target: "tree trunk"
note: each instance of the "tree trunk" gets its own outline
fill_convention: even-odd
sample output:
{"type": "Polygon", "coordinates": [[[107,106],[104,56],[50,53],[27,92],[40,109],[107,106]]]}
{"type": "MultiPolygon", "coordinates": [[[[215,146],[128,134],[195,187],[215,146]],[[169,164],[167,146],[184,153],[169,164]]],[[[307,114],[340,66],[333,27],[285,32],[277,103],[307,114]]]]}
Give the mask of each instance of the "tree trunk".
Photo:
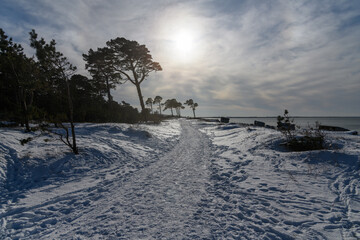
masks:
{"type": "Polygon", "coordinates": [[[11,60],[10,62],[11,66],[16,78],[19,89],[18,91],[20,104],[22,108],[23,112],[24,118],[25,119],[21,120],[21,128],[22,126],[23,128],[24,124],[22,121],[25,121],[26,131],[26,132],[30,132],[29,122],[28,111],[26,103],[26,96],[23,88],[19,86],[20,84],[20,80],[18,75],[12,62],[11,60]]]}
{"type": "Polygon", "coordinates": [[[74,154],[78,154],[78,149],[76,143],[75,128],[73,122],[70,123],[71,125],[72,138],[73,142],[73,150],[74,154]]]}
{"type": "Polygon", "coordinates": [[[144,111],[145,107],[142,94],[141,90],[140,85],[138,82],[136,85],[135,83],[137,91],[140,103],[142,113],[144,111]]]}
{"type": "Polygon", "coordinates": [[[26,97],[24,91],[25,90],[21,87],[20,86],[19,93],[19,97],[22,110],[23,118],[23,120],[25,124],[25,130],[26,132],[30,132],[31,130],[29,124],[28,107],[27,108],[26,97]]]}
{"type": "Polygon", "coordinates": [[[27,103],[26,92],[24,95],[24,105],[25,115],[25,119],[26,131],[30,132],[31,130],[29,126],[29,120],[30,122],[29,115],[30,117],[29,109],[29,107],[31,112],[31,107],[33,102],[34,94],[33,90],[32,92],[31,90],[29,103],[27,103]]]}
{"type": "Polygon", "coordinates": [[[29,117],[28,108],[26,104],[26,100],[24,98],[23,103],[23,111],[25,124],[26,132],[30,132],[31,130],[29,124],[29,117]]]}
{"type": "Polygon", "coordinates": [[[159,107],[160,115],[162,115],[161,109],[161,105],[159,101],[159,107]]]}
{"type": "Polygon", "coordinates": [[[73,108],[70,91],[70,88],[68,80],[66,78],[67,93],[68,102],[69,108],[69,116],[71,128],[72,140],[72,144],[71,148],[72,148],[74,154],[78,154],[78,150],[76,144],[76,140],[75,129],[73,121],[73,108]]]}
{"type": "Polygon", "coordinates": [[[147,121],[147,115],[145,109],[145,107],[142,94],[140,86],[140,83],[138,83],[134,85],[136,86],[139,99],[141,107],[141,111],[143,116],[144,121],[147,121]]]}
{"type": "Polygon", "coordinates": [[[196,118],[195,113],[195,109],[193,107],[193,112],[194,118],[196,118]]]}
{"type": "Polygon", "coordinates": [[[108,98],[108,102],[114,101],[113,100],[113,99],[110,92],[110,88],[108,79],[106,77],[106,85],[108,98]]]}

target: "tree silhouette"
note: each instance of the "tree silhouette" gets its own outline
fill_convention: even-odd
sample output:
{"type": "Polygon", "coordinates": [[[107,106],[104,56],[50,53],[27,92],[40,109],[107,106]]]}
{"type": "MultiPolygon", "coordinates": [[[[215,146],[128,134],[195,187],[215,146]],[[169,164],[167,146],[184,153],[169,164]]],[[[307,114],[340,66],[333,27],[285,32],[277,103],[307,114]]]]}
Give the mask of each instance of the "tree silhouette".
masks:
{"type": "Polygon", "coordinates": [[[150,72],[157,71],[161,71],[162,69],[159,63],[152,60],[152,56],[150,55],[148,50],[145,45],[141,45],[137,42],[128,40],[124,38],[117,38],[109,41],[105,44],[112,50],[112,61],[114,73],[119,73],[122,79],[129,81],[136,86],[137,91],[142,111],[144,111],[145,107],[143,98],[140,86],[142,82],[146,79],[150,72]]]}
{"type": "Polygon", "coordinates": [[[173,109],[176,109],[178,101],[177,103],[176,99],[169,99],[167,100],[166,100],[164,104],[164,109],[162,110],[167,111],[165,110],[170,109],[171,111],[171,115],[174,116],[173,113],[173,109]]]}
{"type": "Polygon", "coordinates": [[[158,106],[160,114],[161,115],[162,114],[161,111],[161,105],[162,97],[160,96],[156,96],[154,99],[153,104],[157,104],[160,106],[158,106]]]}
{"type": "Polygon", "coordinates": [[[153,100],[152,98],[148,98],[145,103],[146,103],[147,106],[150,106],[151,110],[152,113],[153,111],[153,106],[152,108],[153,100]]]}
{"type": "Polygon", "coordinates": [[[110,92],[111,89],[116,89],[116,84],[120,84],[123,83],[121,77],[119,73],[113,71],[113,64],[112,51],[108,48],[104,48],[99,48],[95,51],[91,49],[89,50],[87,55],[83,53],[83,58],[86,62],[85,66],[92,76],[93,80],[97,84],[98,88],[103,90],[107,95],[109,103],[114,100],[110,92]]]}
{"type": "Polygon", "coordinates": [[[186,108],[182,105],[183,104],[179,102],[175,99],[169,99],[165,101],[164,105],[165,107],[164,106],[164,111],[168,109],[172,110],[171,111],[172,116],[174,116],[173,113],[173,109],[175,109],[178,117],[181,117],[181,113],[180,110],[186,108]]]}
{"type": "MultiPolygon", "coordinates": [[[[29,120],[54,122],[56,126],[64,127],[65,133],[60,135],[61,140],[75,152],[77,152],[74,121],[99,122],[117,122],[136,123],[143,119],[137,109],[124,102],[120,104],[112,100],[111,95],[106,98],[107,90],[112,83],[107,84],[104,78],[109,76],[114,67],[111,48],[106,48],[96,51],[90,51],[89,57],[94,64],[89,70],[94,78],[90,78],[75,74],[75,69],[61,53],[56,51],[56,41],[46,42],[43,38],[39,39],[34,30],[30,33],[30,46],[36,50],[35,56],[27,57],[20,44],[13,43],[11,38],[5,35],[4,31],[0,28],[0,118],[26,127],[26,131],[32,130],[29,125],[29,120]],[[69,127],[61,122],[70,122],[69,127]]],[[[121,75],[115,72],[114,77],[110,75],[112,81],[116,78],[121,79],[121,75]]]]}
{"type": "MultiPolygon", "coordinates": [[[[29,124],[30,116],[32,112],[32,108],[35,91],[39,90],[41,84],[38,77],[39,69],[33,58],[29,58],[23,53],[23,49],[21,45],[13,43],[11,38],[7,37],[2,29],[0,29],[0,81],[0,90],[7,90],[1,94],[4,99],[1,103],[10,102],[14,102],[18,103],[13,107],[18,108],[16,105],[20,105],[22,119],[21,123],[25,123],[26,132],[31,130],[29,124]],[[12,96],[9,96],[9,92],[12,96]]],[[[5,106],[0,106],[5,108],[5,106]]]]}
{"type": "Polygon", "coordinates": [[[196,107],[198,107],[198,104],[197,103],[193,103],[195,102],[191,99],[188,99],[184,104],[188,105],[193,111],[194,118],[196,118],[195,111],[196,107]]]}
{"type": "Polygon", "coordinates": [[[36,50],[36,56],[38,60],[44,76],[46,76],[51,84],[55,84],[55,88],[52,89],[56,91],[61,90],[61,85],[65,84],[66,93],[62,93],[67,96],[68,110],[68,117],[70,124],[71,128],[72,144],[69,140],[68,128],[61,124],[66,132],[66,142],[61,138],[64,143],[70,147],[75,154],[78,154],[78,149],[76,143],[76,139],[74,122],[73,117],[73,105],[71,97],[69,79],[75,72],[77,68],[68,62],[67,58],[61,53],[56,50],[56,43],[54,39],[50,43],[46,43],[44,39],[42,38],[38,41],[36,31],[32,30],[29,34],[30,34],[30,46],[36,50]]]}
{"type": "Polygon", "coordinates": [[[177,102],[175,105],[176,110],[178,118],[179,117],[181,117],[181,109],[184,109],[185,108],[182,104],[181,102],[177,102]]]}

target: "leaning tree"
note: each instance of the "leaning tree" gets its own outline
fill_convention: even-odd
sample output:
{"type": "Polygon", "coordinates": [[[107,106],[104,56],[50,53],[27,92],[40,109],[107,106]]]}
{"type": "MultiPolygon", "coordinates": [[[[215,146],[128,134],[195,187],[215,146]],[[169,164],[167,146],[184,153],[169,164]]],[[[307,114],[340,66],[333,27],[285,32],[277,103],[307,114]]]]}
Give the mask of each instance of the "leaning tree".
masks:
{"type": "Polygon", "coordinates": [[[149,53],[149,51],[145,45],[141,45],[137,42],[128,40],[124,38],[117,38],[109,41],[106,44],[111,51],[112,56],[113,60],[113,70],[115,73],[119,73],[122,79],[127,80],[134,84],[137,90],[138,95],[142,112],[145,112],[145,106],[140,86],[143,81],[148,77],[149,73],[155,71],[161,71],[162,69],[159,63],[152,60],[152,57],[149,53]]]}

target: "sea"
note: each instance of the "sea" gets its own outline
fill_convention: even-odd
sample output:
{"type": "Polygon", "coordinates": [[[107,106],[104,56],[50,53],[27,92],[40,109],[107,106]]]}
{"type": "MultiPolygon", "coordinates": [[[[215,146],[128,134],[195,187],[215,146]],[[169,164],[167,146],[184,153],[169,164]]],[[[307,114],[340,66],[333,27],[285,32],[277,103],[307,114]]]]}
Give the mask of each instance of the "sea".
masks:
{"type": "MultiPolygon", "coordinates": [[[[326,125],[340,127],[348,129],[358,131],[360,134],[360,117],[291,117],[295,125],[302,128],[315,127],[317,122],[321,125],[326,125]]],[[[277,127],[277,117],[230,117],[230,123],[238,123],[253,124],[255,120],[263,122],[267,125],[277,127]]]]}

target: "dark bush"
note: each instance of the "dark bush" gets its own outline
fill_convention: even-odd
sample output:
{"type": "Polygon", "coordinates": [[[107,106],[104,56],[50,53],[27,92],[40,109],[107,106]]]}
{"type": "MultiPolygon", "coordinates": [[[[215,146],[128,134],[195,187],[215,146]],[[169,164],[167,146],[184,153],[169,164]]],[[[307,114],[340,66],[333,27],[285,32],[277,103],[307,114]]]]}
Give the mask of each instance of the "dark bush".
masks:
{"type": "Polygon", "coordinates": [[[287,110],[284,111],[284,116],[278,116],[278,130],[284,135],[285,139],[284,145],[291,151],[302,151],[319,150],[325,148],[325,136],[319,128],[319,124],[317,122],[315,130],[311,128],[300,131],[295,131],[295,124],[293,124],[294,120],[291,120],[288,114],[287,110]]]}

